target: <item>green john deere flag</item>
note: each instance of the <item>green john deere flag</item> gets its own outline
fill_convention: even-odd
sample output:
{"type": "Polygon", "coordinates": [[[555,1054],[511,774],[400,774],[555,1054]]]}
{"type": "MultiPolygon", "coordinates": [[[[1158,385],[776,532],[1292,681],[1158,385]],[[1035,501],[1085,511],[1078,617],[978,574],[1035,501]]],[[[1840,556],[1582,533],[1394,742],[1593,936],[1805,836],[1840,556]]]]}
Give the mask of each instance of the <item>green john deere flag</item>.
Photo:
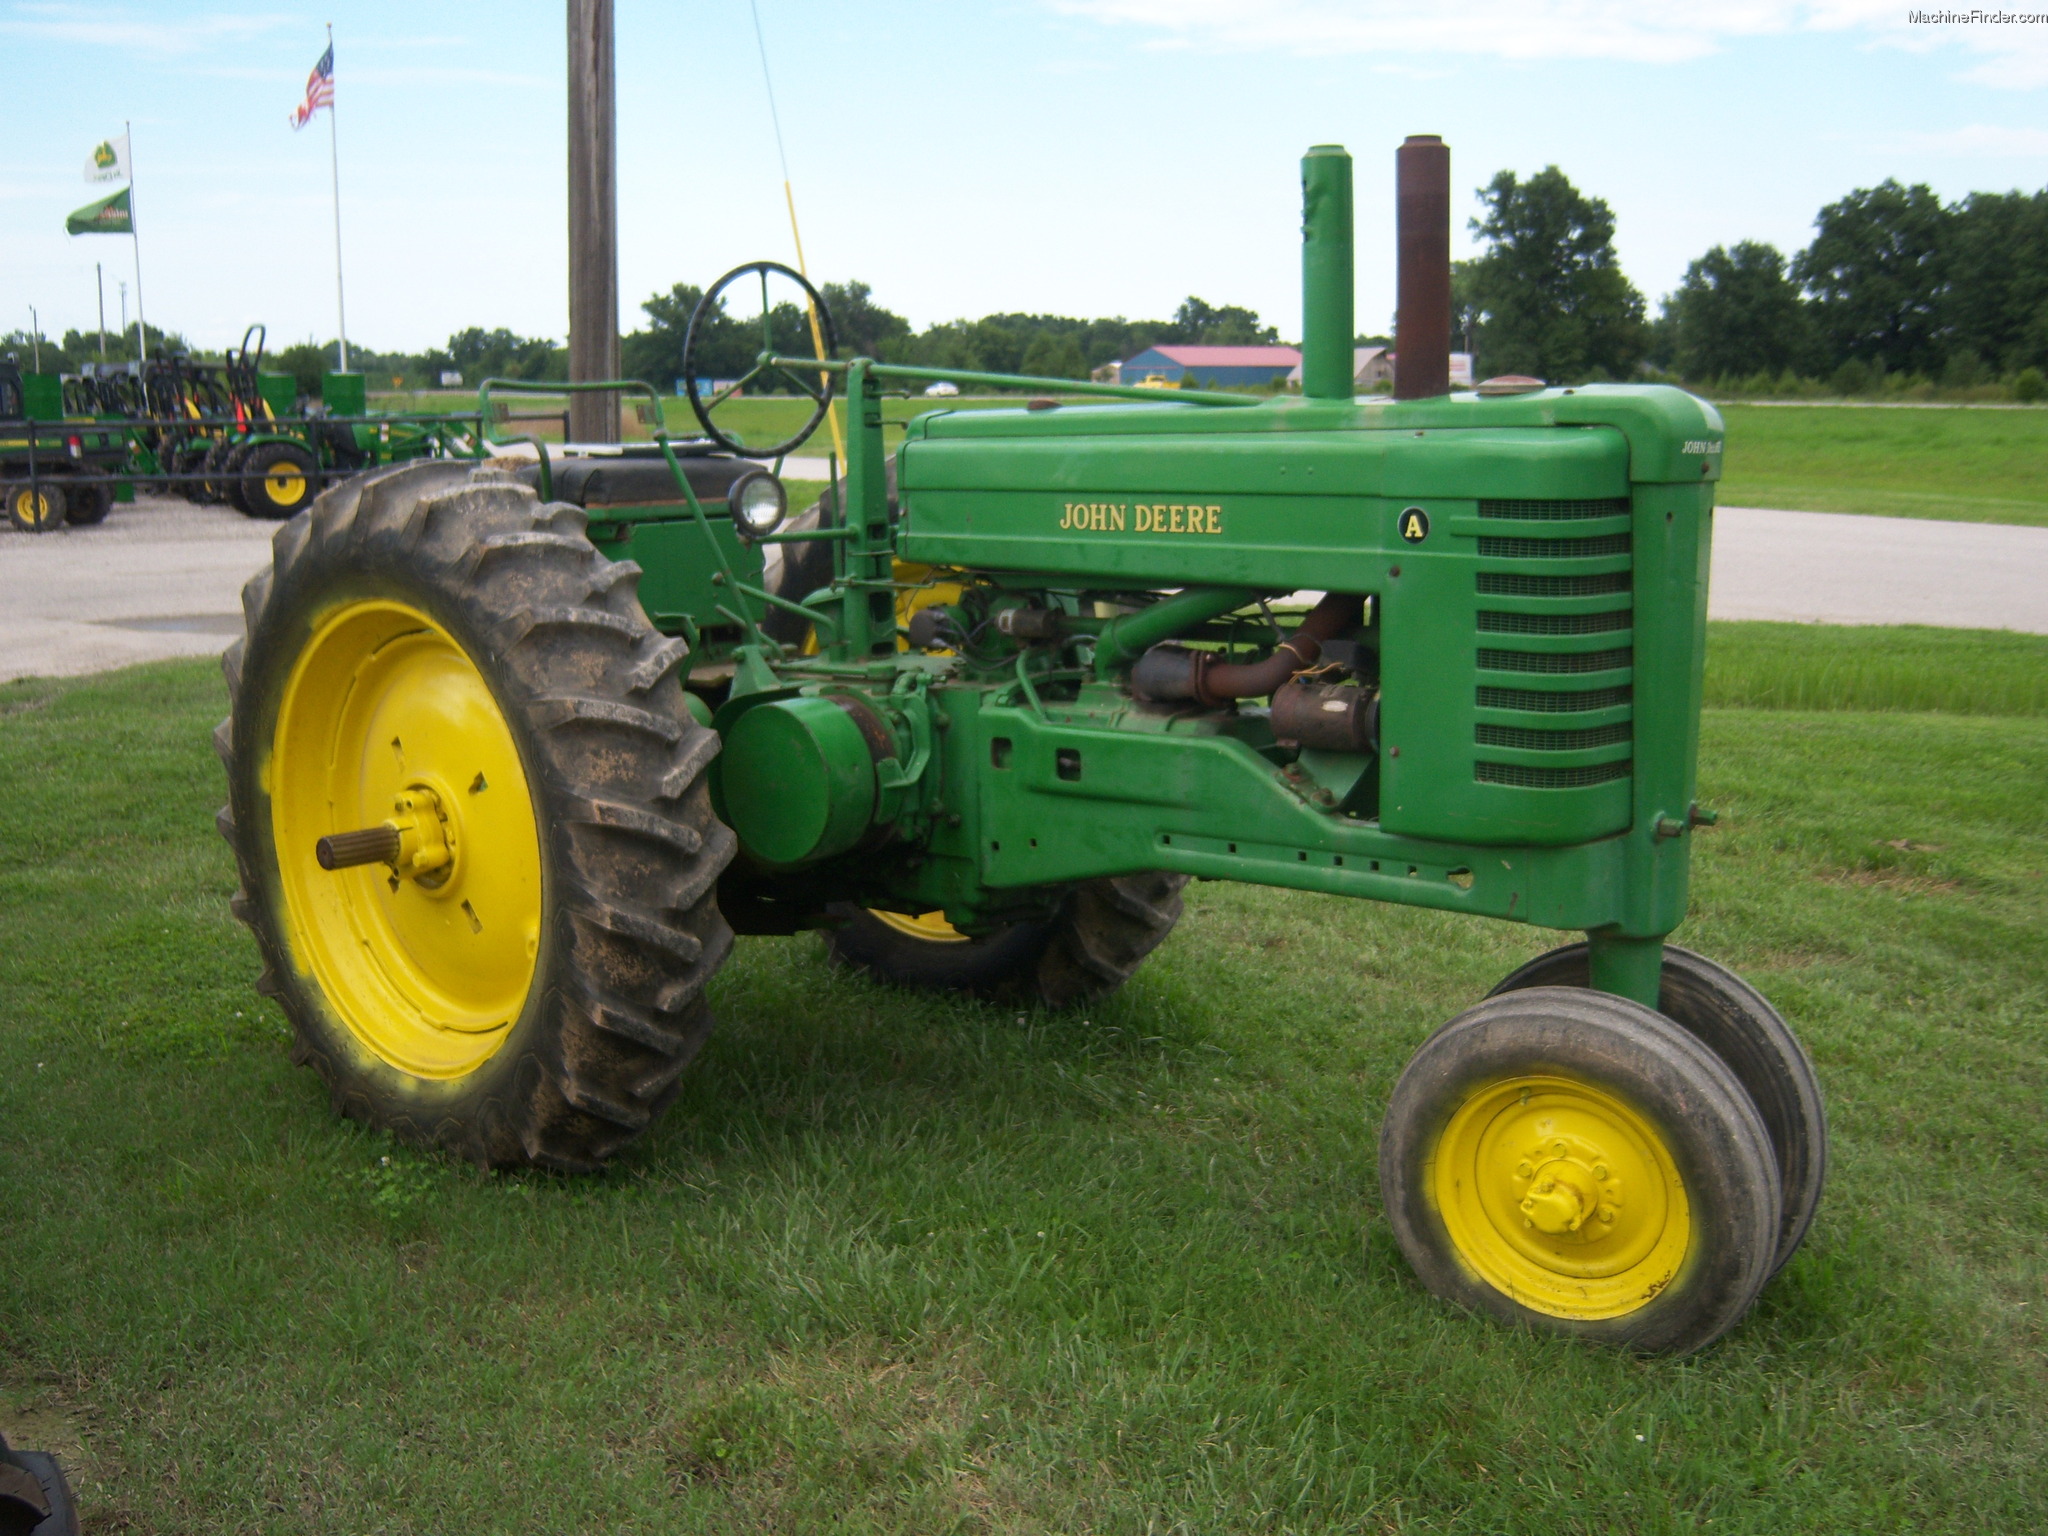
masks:
{"type": "Polygon", "coordinates": [[[90,233],[133,233],[129,188],[124,188],[116,194],[90,204],[68,216],[66,223],[67,233],[74,235],[90,233]]]}

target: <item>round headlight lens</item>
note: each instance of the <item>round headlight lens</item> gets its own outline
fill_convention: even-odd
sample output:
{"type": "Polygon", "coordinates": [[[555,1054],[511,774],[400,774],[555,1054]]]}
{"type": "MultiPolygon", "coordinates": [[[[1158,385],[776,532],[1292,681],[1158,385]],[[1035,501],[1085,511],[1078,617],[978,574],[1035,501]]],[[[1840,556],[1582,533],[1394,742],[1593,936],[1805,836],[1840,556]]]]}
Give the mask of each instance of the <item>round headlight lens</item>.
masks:
{"type": "Polygon", "coordinates": [[[772,473],[757,471],[744,476],[731,487],[728,494],[728,506],[737,531],[745,537],[758,539],[772,534],[781,524],[787,512],[787,495],[783,485],[772,473]]]}

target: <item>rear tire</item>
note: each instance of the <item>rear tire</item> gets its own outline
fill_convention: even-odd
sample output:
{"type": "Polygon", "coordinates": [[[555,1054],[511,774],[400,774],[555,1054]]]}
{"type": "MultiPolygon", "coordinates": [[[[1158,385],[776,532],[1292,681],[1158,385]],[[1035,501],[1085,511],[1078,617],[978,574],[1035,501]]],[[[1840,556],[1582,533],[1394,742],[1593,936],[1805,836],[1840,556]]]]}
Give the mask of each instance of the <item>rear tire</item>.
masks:
{"type": "Polygon", "coordinates": [[[67,499],[66,522],[73,526],[91,526],[103,522],[110,513],[113,503],[113,486],[105,481],[92,481],[73,486],[67,499]]]}
{"type": "Polygon", "coordinates": [[[973,937],[909,931],[916,925],[849,905],[833,908],[840,925],[826,934],[829,953],[835,962],[864,970],[890,984],[920,989],[961,991],[984,996],[1026,996],[1057,1009],[1103,998],[1121,987],[1171,931],[1182,912],[1185,875],[1147,872],[1085,882],[1070,889],[1053,918],[1016,924],[991,935],[973,937]]]}
{"type": "Polygon", "coordinates": [[[712,1026],[702,990],[731,947],[714,889],[736,841],[712,813],[702,776],[719,740],[688,713],[675,672],[687,647],[652,630],[636,599],[637,564],[603,560],[587,540],[580,509],[546,504],[499,472],[437,462],[374,473],[338,486],[277,532],[273,565],[244,588],[246,634],[223,657],[233,712],[215,734],[231,791],[218,823],[235,850],[240,886],[232,907],[253,932],[266,965],[257,989],[277,998],[295,1030],[295,1058],[322,1076],[339,1113],[483,1164],[591,1169],[649,1127],[712,1026]],[[426,786],[457,861],[407,887],[391,864],[325,871],[315,863],[315,837],[373,825],[408,779],[426,786]]]}
{"type": "Polygon", "coordinates": [[[251,449],[240,461],[238,505],[250,516],[268,520],[283,520],[295,515],[311,503],[321,488],[319,463],[307,449],[291,443],[267,443],[251,449]]]}
{"type": "Polygon", "coordinates": [[[51,531],[62,526],[66,520],[67,500],[65,487],[49,477],[44,477],[32,484],[26,481],[9,484],[4,488],[7,516],[13,527],[24,532],[51,531]]]}
{"type": "Polygon", "coordinates": [[[1490,997],[1438,1030],[1413,1057],[1391,1095],[1380,1139],[1381,1192],[1396,1239],[1427,1290],[1511,1324],[1649,1353],[1683,1353],[1712,1343],[1741,1320],[1771,1272],[1780,1220],[1777,1171],[1766,1128],[1734,1074],[1695,1037],[1662,1015],[1628,999],[1585,989],[1546,986],[1490,997]]]}
{"type": "MultiPolygon", "coordinates": [[[[1817,1210],[1825,1180],[1828,1146],[1826,1115],[1815,1070],[1803,1046],[1769,1002],[1733,972],[1686,949],[1667,944],[1664,951],[1658,1009],[1711,1049],[1742,1085],[1769,1132],[1779,1172],[1782,1215],[1772,1273],[1783,1267],[1801,1245],[1817,1210]]],[[[1582,942],[1552,950],[1517,969],[1495,987],[1489,997],[1531,987],[1586,987],[1590,977],[1586,945],[1582,942]]]]}

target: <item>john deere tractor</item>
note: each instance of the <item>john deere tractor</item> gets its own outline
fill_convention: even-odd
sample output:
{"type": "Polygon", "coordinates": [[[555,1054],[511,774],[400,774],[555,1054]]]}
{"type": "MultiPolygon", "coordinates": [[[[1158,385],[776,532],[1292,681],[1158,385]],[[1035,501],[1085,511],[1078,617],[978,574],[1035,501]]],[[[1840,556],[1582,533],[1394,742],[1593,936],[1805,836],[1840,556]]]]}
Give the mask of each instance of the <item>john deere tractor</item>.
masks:
{"type": "Polygon", "coordinates": [[[1394,398],[1354,399],[1351,158],[1329,145],[1303,159],[1304,389],[1279,399],[942,371],[836,358],[824,304],[786,268],[751,262],[714,286],[693,323],[683,368],[705,435],[594,454],[398,466],[335,486],[277,533],[274,564],[246,588],[247,633],[224,660],[233,710],[216,735],[232,789],[222,817],[271,993],[340,1112],[484,1164],[592,1169],[651,1126],[712,1026],[705,991],[737,934],[820,932],[834,956],[891,984],[1073,1004],[1119,988],[1174,927],[1190,877],[1243,881],[1562,929],[1573,939],[1521,968],[1423,1044],[1384,1105],[1378,1176],[1391,1229],[1429,1290],[1507,1322],[1653,1352],[1697,1349],[1732,1328],[1806,1233],[1822,1188],[1827,1129],[1812,1067],[1782,1018],[1737,975],[1665,940],[1686,913],[1695,783],[1712,499],[1724,434],[1711,406],[1664,386],[1551,387],[1516,377],[1449,392],[1449,150],[1419,137],[1399,149],[1400,300],[1394,398]],[[698,380],[698,338],[759,287],[764,345],[741,387],[803,396],[812,427],[843,399],[846,471],[810,517],[790,522],[772,460],[798,442],[748,443],[698,380]],[[931,409],[886,441],[881,396],[939,380],[1026,392],[1017,409],[931,409]],[[809,346],[765,296],[770,280],[800,283],[809,346]]]}

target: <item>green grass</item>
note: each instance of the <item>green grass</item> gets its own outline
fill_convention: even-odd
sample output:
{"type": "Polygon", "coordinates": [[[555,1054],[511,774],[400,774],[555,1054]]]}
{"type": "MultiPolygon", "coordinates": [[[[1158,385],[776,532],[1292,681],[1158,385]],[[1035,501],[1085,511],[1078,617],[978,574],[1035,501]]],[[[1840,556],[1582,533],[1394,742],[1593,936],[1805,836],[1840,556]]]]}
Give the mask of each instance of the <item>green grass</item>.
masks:
{"type": "Polygon", "coordinates": [[[1706,717],[1702,797],[1725,817],[1699,844],[1693,914],[1679,938],[1742,969],[1793,1019],[1814,1051],[1835,1123],[1834,1177],[1810,1241],[1734,1337],[1699,1358],[1650,1362],[1513,1334],[1446,1310],[1412,1283],[1376,1209],[1373,1134],[1391,1082],[1419,1040],[1547,941],[1538,931],[1224,884],[1192,887],[1184,924],[1117,1000],[1070,1018],[888,992],[826,969],[814,939],[744,941],[713,990],[721,1027],[661,1126],[602,1177],[487,1176],[404,1150],[333,1116],[315,1080],[289,1064],[282,1017],[252,992],[254,949],[225,909],[233,875],[211,822],[222,784],[207,741],[222,695],[210,663],[171,663],[75,682],[0,686],[0,908],[8,914],[0,986],[0,1425],[74,1457],[90,1529],[103,1532],[1013,1531],[1362,1532],[2021,1531],[2048,1525],[2048,1121],[2048,836],[2041,817],[2048,720],[1941,715],[1716,711],[1706,717]]]}
{"type": "Polygon", "coordinates": [[[2003,631],[1945,629],[1922,626],[1835,626],[1747,621],[1710,623],[1704,698],[1709,706],[1805,710],[1934,711],[1978,715],[2048,715],[2048,637],[2003,631]]]}
{"type": "Polygon", "coordinates": [[[2008,410],[1762,406],[1727,403],[1719,407],[1727,422],[1726,469],[1716,495],[1719,504],[1949,520],[2048,526],[2048,410],[2008,410]]]}

